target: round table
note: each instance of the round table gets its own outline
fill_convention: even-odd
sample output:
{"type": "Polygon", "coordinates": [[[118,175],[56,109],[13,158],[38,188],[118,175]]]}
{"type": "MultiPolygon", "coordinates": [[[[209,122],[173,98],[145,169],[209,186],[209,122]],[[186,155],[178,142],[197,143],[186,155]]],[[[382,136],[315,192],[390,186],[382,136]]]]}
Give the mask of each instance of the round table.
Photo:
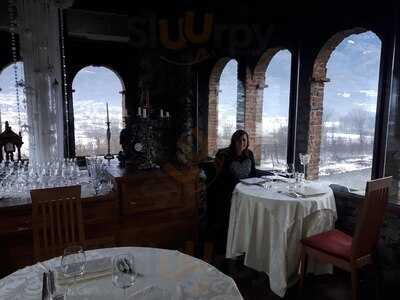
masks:
{"type": "MultiPolygon", "coordinates": [[[[205,262],[177,251],[153,248],[123,247],[121,248],[111,248],[86,251],[87,261],[100,258],[111,257],[120,254],[128,253],[133,255],[136,271],[144,276],[138,276],[134,286],[128,289],[128,295],[138,294],[142,290],[153,286],[167,292],[171,300],[197,299],[224,300],[239,300],[243,299],[235,283],[232,279],[205,262]]],[[[44,268],[39,264],[23,268],[0,280],[0,299],[41,299],[42,279],[44,268]]],[[[123,291],[112,284],[111,275],[99,278],[78,282],[75,288],[81,296],[79,299],[123,299],[123,291]]],[[[57,257],[42,263],[48,268],[54,269],[60,265],[61,258],[57,257]]],[[[138,297],[143,300],[147,297],[138,297]]]]}
{"type": "MultiPolygon", "coordinates": [[[[289,197],[287,184],[282,182],[273,182],[271,190],[258,185],[248,185],[241,183],[237,185],[232,195],[226,254],[227,258],[233,258],[245,254],[245,265],[258,271],[267,273],[269,277],[271,290],[276,294],[283,297],[287,287],[294,283],[297,279],[301,247],[300,240],[305,237],[332,229],[337,218],[335,199],[332,191],[328,185],[316,182],[307,183],[306,187],[322,193],[318,195],[309,197],[289,197]]],[[[318,266],[309,261],[309,270],[315,273],[325,273],[332,269],[328,266],[318,266]]]]}

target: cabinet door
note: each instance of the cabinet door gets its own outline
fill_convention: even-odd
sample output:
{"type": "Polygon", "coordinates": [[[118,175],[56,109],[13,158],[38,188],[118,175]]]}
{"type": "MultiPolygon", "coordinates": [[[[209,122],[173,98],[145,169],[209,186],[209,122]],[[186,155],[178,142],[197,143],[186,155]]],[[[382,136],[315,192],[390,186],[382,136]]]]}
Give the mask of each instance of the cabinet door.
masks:
{"type": "Polygon", "coordinates": [[[120,196],[122,205],[121,207],[123,215],[127,215],[141,212],[167,209],[181,207],[184,205],[182,189],[182,185],[170,178],[163,176],[155,176],[151,178],[127,181],[129,180],[120,181],[120,196]]]}

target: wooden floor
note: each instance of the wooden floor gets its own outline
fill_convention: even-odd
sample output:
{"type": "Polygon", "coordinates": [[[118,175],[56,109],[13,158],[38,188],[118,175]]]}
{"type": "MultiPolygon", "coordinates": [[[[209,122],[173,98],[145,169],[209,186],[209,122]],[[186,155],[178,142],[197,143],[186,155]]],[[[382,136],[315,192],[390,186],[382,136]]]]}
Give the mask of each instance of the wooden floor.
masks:
{"type": "MultiPolygon", "coordinates": [[[[334,274],[330,275],[322,275],[318,276],[308,275],[306,278],[302,297],[298,297],[298,292],[297,285],[287,290],[284,300],[299,300],[303,299],[312,300],[319,300],[323,299],[330,300],[351,300],[351,293],[350,278],[348,273],[335,269],[334,274]]],[[[269,289],[269,283],[268,276],[262,273],[256,272],[236,262],[230,263],[223,262],[219,267],[220,270],[234,279],[241,292],[244,299],[249,300],[283,300],[269,289]]],[[[394,299],[400,299],[399,293],[395,294],[394,291],[398,290],[395,283],[391,286],[388,284],[382,288],[379,298],[375,291],[376,283],[374,275],[367,271],[363,271],[360,275],[361,300],[370,300],[383,299],[387,300],[394,299]]],[[[397,285],[400,281],[399,279],[397,285]]]]}

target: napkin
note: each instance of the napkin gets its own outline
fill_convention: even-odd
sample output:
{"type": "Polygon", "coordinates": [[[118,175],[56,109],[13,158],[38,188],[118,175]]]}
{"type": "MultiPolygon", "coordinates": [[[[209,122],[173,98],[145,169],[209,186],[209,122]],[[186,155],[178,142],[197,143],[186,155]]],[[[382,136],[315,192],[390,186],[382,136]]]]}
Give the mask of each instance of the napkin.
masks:
{"type": "Polygon", "coordinates": [[[296,193],[301,195],[303,197],[312,197],[317,196],[324,195],[326,192],[316,187],[308,186],[304,186],[300,189],[295,191],[297,192],[296,193]]]}
{"type": "Polygon", "coordinates": [[[251,178],[241,179],[240,181],[245,184],[249,185],[253,185],[263,183],[267,181],[266,179],[255,177],[251,178]]]}
{"type": "MultiPolygon", "coordinates": [[[[75,280],[79,281],[77,282],[81,281],[93,279],[109,275],[112,273],[112,268],[111,257],[103,257],[105,258],[94,259],[86,262],[85,271],[84,275],[79,277],[75,280]]],[[[59,285],[64,285],[70,283],[74,278],[66,277],[64,274],[61,266],[55,268],[56,280],[59,285]]]]}

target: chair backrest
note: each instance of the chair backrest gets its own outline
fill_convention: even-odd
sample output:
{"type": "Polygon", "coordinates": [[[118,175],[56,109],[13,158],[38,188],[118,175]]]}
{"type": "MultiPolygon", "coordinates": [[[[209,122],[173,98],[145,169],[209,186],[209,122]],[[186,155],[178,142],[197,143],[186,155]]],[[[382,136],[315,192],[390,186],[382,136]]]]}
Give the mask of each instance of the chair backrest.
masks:
{"type": "Polygon", "coordinates": [[[81,202],[81,186],[74,186],[31,190],[32,208],[33,239],[34,249],[34,259],[38,261],[61,255],[64,248],[70,245],[84,245],[85,240],[81,202]]]}
{"type": "Polygon", "coordinates": [[[391,184],[392,176],[369,181],[368,180],[366,187],[366,196],[358,216],[354,236],[353,238],[352,253],[353,258],[357,258],[365,255],[371,253],[374,249],[379,238],[380,231],[384,218],[386,205],[388,201],[389,191],[391,184]]]}

